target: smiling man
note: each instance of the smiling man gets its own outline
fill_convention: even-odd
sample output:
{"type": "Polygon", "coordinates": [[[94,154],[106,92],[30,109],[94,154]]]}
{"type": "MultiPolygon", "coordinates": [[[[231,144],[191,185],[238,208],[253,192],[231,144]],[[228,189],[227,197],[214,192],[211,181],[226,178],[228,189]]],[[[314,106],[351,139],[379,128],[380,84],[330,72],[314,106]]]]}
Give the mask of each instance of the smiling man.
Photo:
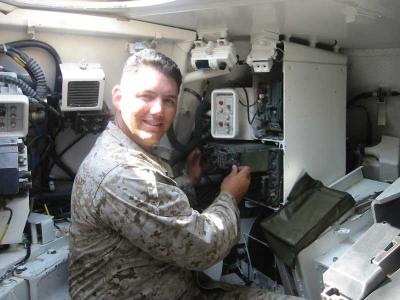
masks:
{"type": "MultiPolygon", "coordinates": [[[[152,50],[142,50],[127,60],[120,83],[112,90],[113,102],[116,112],[114,121],[109,124],[81,165],[75,180],[72,194],[70,242],[70,292],[73,299],[227,299],[240,296],[244,299],[275,299],[260,291],[234,291],[230,294],[212,293],[206,295],[197,288],[191,270],[203,270],[225,257],[237,240],[239,215],[237,204],[246,192],[250,183],[250,171],[247,166],[238,170],[235,166],[221,184],[220,193],[209,207],[201,213],[191,208],[187,197],[168,172],[169,167],[152,153],[153,147],[172,125],[177,107],[177,98],[182,76],[175,63],[164,55],[152,50]]],[[[189,155],[187,166],[188,181],[196,184],[201,174],[199,151],[189,155]]]]}
{"type": "MultiPolygon", "coordinates": [[[[118,127],[122,129],[128,136],[140,146],[146,150],[150,150],[153,145],[157,143],[172,124],[175,116],[177,104],[178,86],[179,74],[174,74],[177,79],[164,74],[150,65],[145,65],[140,67],[133,76],[123,76],[120,86],[116,86],[113,90],[113,100],[116,110],[122,114],[117,114],[116,122],[118,127]]],[[[129,73],[131,71],[125,70],[129,73]]]]}

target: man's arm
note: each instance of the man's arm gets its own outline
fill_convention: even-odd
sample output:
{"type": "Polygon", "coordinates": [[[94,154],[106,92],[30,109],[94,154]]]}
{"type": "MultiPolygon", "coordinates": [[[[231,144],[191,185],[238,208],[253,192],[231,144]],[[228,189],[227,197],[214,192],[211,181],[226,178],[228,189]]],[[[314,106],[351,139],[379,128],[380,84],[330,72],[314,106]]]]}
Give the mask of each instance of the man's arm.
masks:
{"type": "Polygon", "coordinates": [[[129,166],[123,166],[115,169],[105,177],[95,198],[100,200],[95,203],[100,221],[113,230],[156,259],[180,266],[188,269],[199,270],[209,267],[227,255],[237,239],[239,214],[236,202],[228,191],[220,193],[211,205],[201,214],[191,208],[185,194],[179,188],[157,181],[153,171],[147,170],[142,170],[129,166]]]}

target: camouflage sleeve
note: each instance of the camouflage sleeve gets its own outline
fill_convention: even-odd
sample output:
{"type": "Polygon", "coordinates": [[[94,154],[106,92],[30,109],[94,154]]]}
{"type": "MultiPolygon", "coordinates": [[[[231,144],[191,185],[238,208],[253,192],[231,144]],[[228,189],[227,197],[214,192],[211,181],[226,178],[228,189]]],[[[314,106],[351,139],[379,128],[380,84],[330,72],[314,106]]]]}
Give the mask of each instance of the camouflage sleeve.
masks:
{"type": "Polygon", "coordinates": [[[238,235],[238,224],[239,214],[236,202],[229,193],[220,193],[211,205],[201,214],[190,207],[187,197],[180,188],[162,182],[153,171],[126,166],[116,168],[105,177],[97,193],[94,204],[101,222],[156,259],[192,270],[203,270],[225,257],[236,242],[238,235]]]}
{"type": "Polygon", "coordinates": [[[176,183],[179,188],[185,193],[188,198],[189,202],[192,207],[196,207],[198,203],[197,204],[197,199],[195,189],[192,182],[190,178],[185,171],[182,175],[175,178],[176,183]]]}

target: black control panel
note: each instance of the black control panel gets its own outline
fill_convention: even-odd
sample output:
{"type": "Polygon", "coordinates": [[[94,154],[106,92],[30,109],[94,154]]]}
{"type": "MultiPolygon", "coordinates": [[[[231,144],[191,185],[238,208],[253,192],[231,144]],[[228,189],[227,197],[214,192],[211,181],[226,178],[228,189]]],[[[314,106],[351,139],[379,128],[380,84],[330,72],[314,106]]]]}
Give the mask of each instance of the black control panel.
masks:
{"type": "Polygon", "coordinates": [[[204,146],[204,168],[205,173],[210,175],[215,174],[228,174],[231,170],[232,165],[243,166],[249,166],[251,169],[251,184],[246,197],[256,202],[277,208],[282,201],[282,192],[283,154],[282,150],[275,146],[258,143],[214,143],[210,143],[204,146]]]}

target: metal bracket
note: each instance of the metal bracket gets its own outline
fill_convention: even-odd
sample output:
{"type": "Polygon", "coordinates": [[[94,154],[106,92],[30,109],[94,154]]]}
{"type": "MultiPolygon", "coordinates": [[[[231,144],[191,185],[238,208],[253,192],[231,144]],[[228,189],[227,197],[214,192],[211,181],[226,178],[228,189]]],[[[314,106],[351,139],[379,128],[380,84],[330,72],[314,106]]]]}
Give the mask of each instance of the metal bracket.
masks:
{"type": "Polygon", "coordinates": [[[382,127],[386,126],[386,97],[389,96],[390,96],[390,89],[380,87],[377,92],[377,96],[378,100],[377,103],[378,107],[377,116],[377,125],[382,127]]]}
{"type": "Polygon", "coordinates": [[[271,143],[271,142],[275,144],[275,146],[279,147],[279,149],[283,151],[284,154],[286,149],[286,144],[284,140],[280,140],[267,138],[260,138],[261,142],[265,144],[266,143],[271,143]]]}
{"type": "Polygon", "coordinates": [[[377,124],[378,126],[382,126],[382,127],[386,126],[386,102],[383,98],[383,100],[378,100],[377,104],[378,106],[377,124]]]}
{"type": "Polygon", "coordinates": [[[27,33],[28,39],[35,39],[35,27],[29,19],[27,22],[27,33]]]}
{"type": "Polygon", "coordinates": [[[279,149],[280,149],[285,153],[286,148],[286,144],[284,140],[283,140],[279,142],[278,141],[279,149]]]}
{"type": "Polygon", "coordinates": [[[400,263],[400,236],[395,236],[389,244],[372,259],[372,263],[376,265],[381,267],[385,273],[386,274],[391,274],[396,271],[398,270],[400,263]]]}
{"type": "Polygon", "coordinates": [[[227,39],[228,35],[228,31],[227,28],[214,28],[210,30],[198,30],[198,40],[211,41],[215,41],[222,38],[227,39]]]}

